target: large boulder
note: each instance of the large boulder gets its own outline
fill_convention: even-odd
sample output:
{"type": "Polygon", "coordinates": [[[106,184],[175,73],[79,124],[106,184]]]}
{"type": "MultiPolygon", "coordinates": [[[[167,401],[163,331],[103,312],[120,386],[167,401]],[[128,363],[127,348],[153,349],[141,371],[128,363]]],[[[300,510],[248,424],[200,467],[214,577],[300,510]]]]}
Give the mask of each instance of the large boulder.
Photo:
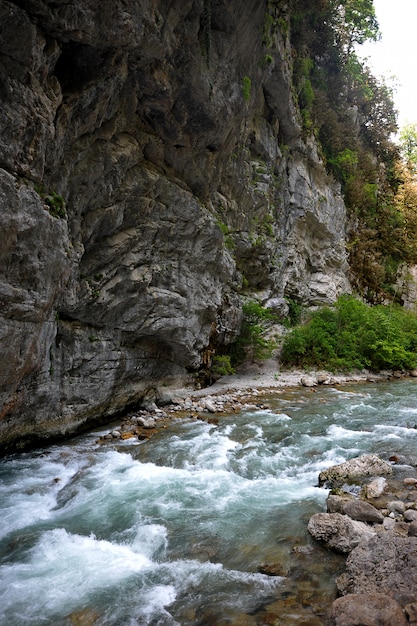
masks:
{"type": "Polygon", "coordinates": [[[402,606],[412,603],[417,602],[417,537],[405,537],[389,532],[378,536],[371,537],[369,541],[358,544],[347,559],[345,572],[337,580],[337,588],[342,595],[353,594],[376,594],[381,593],[393,598],[402,606]]]}
{"type": "Polygon", "coordinates": [[[368,502],[356,498],[351,494],[346,493],[342,495],[329,494],[327,501],[327,513],[341,513],[347,515],[352,519],[370,523],[383,523],[384,517],[381,512],[368,502]]]}
{"type": "Polygon", "coordinates": [[[324,543],[329,548],[342,553],[348,553],[362,542],[371,538],[376,532],[363,522],[352,520],[349,516],[338,513],[319,513],[312,516],[308,523],[308,530],[315,539],[324,543]]]}
{"type": "Polygon", "coordinates": [[[353,482],[367,476],[381,476],[393,474],[392,466],[387,462],[383,460],[376,454],[367,454],[351,459],[341,464],[333,466],[323,471],[319,475],[319,485],[333,488],[345,482],[353,482]]]}
{"type": "Polygon", "coordinates": [[[383,594],[374,594],[370,595],[358,594],[352,594],[347,596],[339,598],[333,603],[329,619],[329,626],[406,626],[407,621],[403,612],[400,606],[395,600],[388,598],[383,594]]]}
{"type": "Polygon", "coordinates": [[[342,509],[342,513],[349,516],[351,519],[369,523],[382,523],[384,519],[382,513],[369,503],[362,500],[351,500],[344,503],[342,509]]]}

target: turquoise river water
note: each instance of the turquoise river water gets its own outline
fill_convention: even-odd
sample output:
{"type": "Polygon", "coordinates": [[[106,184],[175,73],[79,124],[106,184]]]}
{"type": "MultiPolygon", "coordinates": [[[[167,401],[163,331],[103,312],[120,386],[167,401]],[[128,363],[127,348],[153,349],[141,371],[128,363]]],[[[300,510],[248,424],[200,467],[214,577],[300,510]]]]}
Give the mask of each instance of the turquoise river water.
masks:
{"type": "Polygon", "coordinates": [[[131,440],[97,444],[99,433],[93,432],[60,445],[3,459],[0,463],[0,623],[9,626],[35,625],[56,626],[155,626],[232,624],[246,626],[272,624],[316,626],[323,623],[325,613],[336,595],[335,578],[343,568],[343,559],[316,545],[305,530],[311,514],[324,510],[327,491],[316,486],[320,470],[365,452],[375,452],[386,458],[392,454],[414,454],[417,441],[417,380],[401,380],[396,382],[319,388],[314,393],[306,389],[280,391],[261,399],[271,408],[220,417],[218,426],[199,420],[177,420],[145,442],[131,440]],[[268,565],[275,575],[265,574],[268,565]]]}

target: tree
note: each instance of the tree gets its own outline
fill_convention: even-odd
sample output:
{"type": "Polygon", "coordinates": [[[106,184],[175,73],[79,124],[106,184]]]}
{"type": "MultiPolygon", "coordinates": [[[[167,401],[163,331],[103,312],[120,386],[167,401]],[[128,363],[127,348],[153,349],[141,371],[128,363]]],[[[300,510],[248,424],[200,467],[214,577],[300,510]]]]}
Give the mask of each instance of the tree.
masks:
{"type": "Polygon", "coordinates": [[[400,133],[400,151],[406,165],[411,172],[415,174],[417,171],[417,124],[415,123],[405,124],[400,133]]]}
{"type": "Polygon", "coordinates": [[[367,41],[376,41],[380,37],[379,26],[376,16],[373,4],[373,0],[335,0],[335,6],[334,10],[335,20],[335,26],[339,41],[347,58],[352,54],[355,44],[362,44],[367,41]]]}

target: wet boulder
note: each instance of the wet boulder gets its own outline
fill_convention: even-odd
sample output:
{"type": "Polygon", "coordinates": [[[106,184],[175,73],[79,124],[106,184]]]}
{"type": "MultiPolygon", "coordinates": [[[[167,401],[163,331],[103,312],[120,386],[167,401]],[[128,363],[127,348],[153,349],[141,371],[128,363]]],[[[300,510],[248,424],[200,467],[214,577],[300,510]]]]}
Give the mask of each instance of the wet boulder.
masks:
{"type": "Polygon", "coordinates": [[[383,594],[376,593],[371,595],[359,594],[353,594],[338,598],[333,604],[329,619],[329,626],[406,626],[407,621],[401,607],[393,598],[388,598],[383,594]]]}
{"type": "Polygon", "coordinates": [[[370,526],[360,521],[352,520],[349,516],[338,513],[319,513],[312,516],[309,520],[307,528],[311,535],[317,540],[323,542],[325,546],[338,552],[345,553],[349,553],[363,541],[370,539],[376,533],[370,526]]]}
{"type": "Polygon", "coordinates": [[[375,454],[367,454],[351,459],[341,464],[333,466],[319,473],[319,485],[333,488],[346,482],[351,482],[359,480],[364,477],[369,476],[375,477],[380,476],[389,475],[393,473],[392,466],[375,454]]]}
{"type": "Polygon", "coordinates": [[[370,523],[382,523],[384,519],[382,513],[369,503],[362,500],[349,500],[343,504],[341,512],[348,516],[354,520],[370,523]]]}
{"type": "Polygon", "coordinates": [[[393,598],[403,607],[407,604],[417,602],[417,537],[403,536],[388,531],[379,536],[371,537],[369,541],[360,543],[349,555],[346,562],[346,570],[336,581],[338,589],[341,595],[354,594],[383,594],[387,597],[393,598]]]}

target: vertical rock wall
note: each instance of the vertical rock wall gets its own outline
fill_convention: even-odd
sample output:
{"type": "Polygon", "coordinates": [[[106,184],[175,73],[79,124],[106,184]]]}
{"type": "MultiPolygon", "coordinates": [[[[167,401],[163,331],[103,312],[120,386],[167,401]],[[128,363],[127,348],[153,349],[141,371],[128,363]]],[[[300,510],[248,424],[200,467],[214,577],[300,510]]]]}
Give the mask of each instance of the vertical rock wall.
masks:
{"type": "Polygon", "coordinates": [[[240,330],[242,287],[267,301],[288,296],[308,304],[332,301],[349,287],[345,249],[345,208],[337,186],[326,173],[313,140],[303,137],[299,114],[293,99],[291,51],[287,3],[238,0],[110,1],[3,0],[0,10],[0,217],[3,246],[0,255],[0,310],[3,360],[0,366],[0,441],[4,451],[45,437],[60,436],[107,417],[145,398],[155,398],[164,384],[182,384],[200,367],[206,347],[232,342],[240,330]]]}

